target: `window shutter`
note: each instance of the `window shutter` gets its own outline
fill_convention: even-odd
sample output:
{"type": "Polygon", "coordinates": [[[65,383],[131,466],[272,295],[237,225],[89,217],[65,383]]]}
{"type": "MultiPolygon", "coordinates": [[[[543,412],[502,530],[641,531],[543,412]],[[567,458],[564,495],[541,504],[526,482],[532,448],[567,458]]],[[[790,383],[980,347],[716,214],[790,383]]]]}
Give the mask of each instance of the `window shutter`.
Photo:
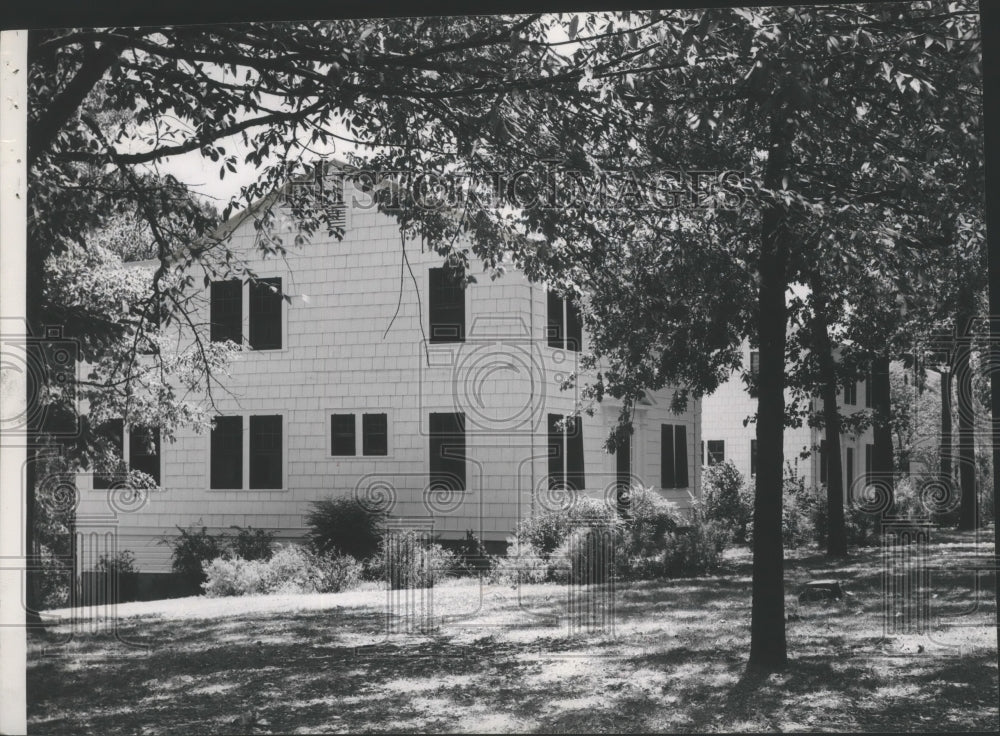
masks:
{"type": "Polygon", "coordinates": [[[160,485],[160,433],[158,428],[149,429],[136,427],[130,432],[129,443],[129,464],[131,469],[143,472],[151,476],[157,485],[160,485]]]}
{"type": "Polygon", "coordinates": [[[242,344],[242,284],[240,280],[212,281],[210,288],[210,339],[214,342],[219,342],[231,340],[237,344],[242,344]]]}
{"type": "Polygon", "coordinates": [[[676,487],[681,488],[685,488],[689,486],[688,475],[687,448],[686,437],[686,426],[677,424],[674,428],[674,449],[675,477],[676,487]]]}
{"type": "Polygon", "coordinates": [[[362,417],[363,445],[363,454],[367,456],[387,456],[387,415],[383,413],[369,414],[365,413],[362,417]]]}
{"type": "Polygon", "coordinates": [[[466,458],[464,413],[431,413],[429,418],[430,478],[430,490],[466,490],[466,458]]]}
{"type": "Polygon", "coordinates": [[[429,299],[428,309],[430,324],[430,343],[464,342],[465,334],[465,299],[464,290],[461,285],[461,273],[454,268],[429,268],[429,299]]]}
{"type": "Polygon", "coordinates": [[[548,484],[550,489],[566,485],[566,479],[564,475],[564,437],[558,426],[558,422],[562,419],[562,415],[549,413],[548,418],[548,467],[549,479],[548,484]]]}
{"type": "Polygon", "coordinates": [[[549,347],[557,348],[561,349],[565,347],[565,343],[563,331],[563,301],[556,292],[551,289],[547,291],[547,342],[549,347]]]}
{"type": "Polygon", "coordinates": [[[582,321],[579,307],[574,300],[570,299],[565,301],[566,309],[566,349],[578,352],[582,350],[582,321]]]}
{"type": "Polygon", "coordinates": [[[229,416],[227,417],[216,417],[211,433],[210,467],[210,487],[214,489],[239,489],[243,487],[242,471],[243,467],[243,416],[229,416]]]}
{"type": "MultiPolygon", "coordinates": [[[[112,419],[96,427],[96,433],[106,441],[111,444],[114,449],[117,458],[123,458],[124,427],[122,419],[112,419]]],[[[115,479],[113,475],[107,475],[95,472],[93,476],[93,487],[96,489],[109,489],[113,484],[115,479]]]]}
{"type": "Polygon", "coordinates": [[[249,339],[250,347],[255,350],[281,349],[282,345],[282,278],[266,278],[250,284],[250,312],[249,339]]]}
{"type": "Polygon", "coordinates": [[[677,488],[677,480],[675,472],[675,455],[674,426],[663,424],[661,427],[661,487],[665,489],[673,488],[677,488]]]}
{"type": "Polygon", "coordinates": [[[566,485],[571,489],[581,491],[586,487],[583,437],[582,428],[582,417],[576,416],[566,429],[567,433],[567,462],[566,485]]]}
{"type": "Polygon", "coordinates": [[[279,414],[269,416],[251,416],[249,421],[250,437],[250,489],[277,489],[282,488],[282,418],[279,414]]]}

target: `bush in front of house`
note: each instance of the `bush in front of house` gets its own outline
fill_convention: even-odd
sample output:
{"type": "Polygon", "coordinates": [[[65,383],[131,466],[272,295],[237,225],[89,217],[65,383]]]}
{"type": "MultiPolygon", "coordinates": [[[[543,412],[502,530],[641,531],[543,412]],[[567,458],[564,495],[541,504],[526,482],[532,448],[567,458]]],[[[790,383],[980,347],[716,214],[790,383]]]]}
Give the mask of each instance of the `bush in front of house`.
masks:
{"type": "Polygon", "coordinates": [[[366,578],[385,582],[390,589],[429,588],[441,580],[453,574],[456,568],[456,555],[422,533],[414,530],[400,530],[385,534],[382,539],[379,553],[365,561],[366,578]]]}
{"type": "Polygon", "coordinates": [[[703,476],[703,493],[705,517],[709,521],[717,522],[730,530],[734,542],[738,544],[746,544],[748,540],[748,529],[753,517],[753,489],[748,487],[743,476],[731,461],[725,461],[705,468],[703,476]]]}
{"type": "Polygon", "coordinates": [[[495,558],[488,577],[490,583],[505,585],[513,585],[541,583],[549,579],[550,572],[548,559],[550,555],[527,542],[519,542],[512,536],[508,541],[507,555],[495,558]]]}
{"type": "Polygon", "coordinates": [[[199,592],[205,580],[204,564],[222,556],[226,551],[228,539],[226,534],[211,535],[205,526],[190,525],[187,529],[177,526],[179,534],[173,537],[164,536],[160,541],[161,544],[169,544],[172,548],[172,569],[181,579],[187,588],[193,593],[199,592]]]}
{"type": "Polygon", "coordinates": [[[485,545],[472,530],[467,530],[465,538],[454,544],[450,548],[454,555],[455,566],[453,572],[460,576],[472,576],[487,573],[492,569],[495,563],[494,557],[488,553],[485,545]]]}
{"type": "Polygon", "coordinates": [[[550,557],[548,577],[558,582],[582,585],[606,583],[618,575],[618,567],[627,556],[626,527],[624,523],[616,519],[603,521],[587,526],[579,526],[572,530],[550,557]]]}
{"type": "Polygon", "coordinates": [[[236,530],[236,534],[230,538],[228,550],[231,555],[246,560],[265,560],[270,559],[274,551],[274,533],[263,529],[256,529],[251,526],[241,527],[234,525],[229,528],[236,530]]]}
{"type": "Polygon", "coordinates": [[[385,514],[368,509],[351,495],[312,502],[305,518],[308,542],[313,551],[321,554],[336,553],[349,555],[357,559],[366,559],[377,553],[381,547],[385,514]]]}
{"type": "Polygon", "coordinates": [[[123,602],[132,600],[136,598],[139,569],[135,561],[134,553],[129,550],[122,550],[112,555],[100,555],[98,561],[94,566],[94,571],[104,576],[108,581],[115,580],[117,597],[116,602],[123,602]]]}
{"type": "Polygon", "coordinates": [[[319,554],[298,545],[288,545],[277,549],[269,559],[246,560],[239,557],[222,556],[204,564],[205,580],[203,587],[205,594],[211,597],[278,594],[323,593],[339,592],[353,588],[361,581],[363,565],[352,557],[335,553],[319,554]]]}
{"type": "Polygon", "coordinates": [[[646,556],[658,554],[664,549],[664,536],[689,523],[676,503],[662,497],[655,489],[635,486],[629,492],[628,515],[625,525],[626,543],[625,553],[631,556],[646,556]]]}

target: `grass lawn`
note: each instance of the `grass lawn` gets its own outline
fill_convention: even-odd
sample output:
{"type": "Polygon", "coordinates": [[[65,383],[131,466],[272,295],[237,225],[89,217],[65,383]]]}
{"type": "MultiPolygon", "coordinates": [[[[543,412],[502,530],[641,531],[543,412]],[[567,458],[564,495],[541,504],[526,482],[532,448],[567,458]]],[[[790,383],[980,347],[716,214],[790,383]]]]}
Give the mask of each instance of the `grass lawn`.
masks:
{"type": "MultiPolygon", "coordinates": [[[[195,598],[119,605],[117,628],[96,620],[55,625],[29,636],[28,720],[30,734],[111,734],[324,733],[370,731],[570,732],[727,731],[997,731],[998,700],[992,575],[974,572],[976,554],[992,555],[992,536],[935,531],[926,559],[930,569],[930,633],[906,633],[906,612],[883,609],[881,549],[858,551],[846,562],[828,562],[814,551],[792,553],[786,565],[789,669],[761,680],[743,676],[749,646],[750,560],[746,551],[728,555],[725,574],[710,578],[619,585],[603,610],[608,627],[572,629],[567,612],[571,591],[567,586],[533,585],[519,588],[452,583],[432,590],[435,629],[413,633],[391,631],[401,620],[387,616],[387,592],[373,590],[341,594],[217,599],[195,598]],[[796,594],[805,580],[838,577],[849,594],[841,601],[799,604],[796,594]],[[887,616],[898,630],[886,632],[887,616]]],[[[590,591],[573,600],[592,606],[609,597],[590,591]]],[[[427,603],[427,591],[409,591],[411,605],[427,603]]]]}

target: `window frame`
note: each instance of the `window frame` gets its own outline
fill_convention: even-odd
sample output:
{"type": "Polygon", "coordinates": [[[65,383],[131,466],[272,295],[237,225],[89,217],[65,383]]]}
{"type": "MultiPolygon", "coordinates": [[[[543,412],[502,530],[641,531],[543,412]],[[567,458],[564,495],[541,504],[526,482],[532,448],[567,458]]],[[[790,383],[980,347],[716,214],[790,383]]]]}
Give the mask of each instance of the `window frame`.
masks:
{"type": "Polygon", "coordinates": [[[382,407],[342,406],[325,406],[324,411],[325,439],[324,457],[330,461],[339,462],[357,460],[392,458],[395,452],[393,424],[395,412],[391,409],[382,407]],[[383,414],[386,418],[386,455],[364,455],[364,421],[362,417],[366,414],[383,414]],[[348,455],[332,455],[332,421],[331,416],[336,415],[352,415],[355,441],[354,454],[348,455]]]}
{"type": "Polygon", "coordinates": [[[545,321],[546,343],[551,349],[564,350],[570,352],[579,353],[583,351],[584,335],[584,329],[582,312],[578,303],[574,300],[561,296],[556,290],[546,287],[546,317],[545,321]],[[553,318],[553,310],[558,310],[558,323],[553,318]]]}
{"type": "Polygon", "coordinates": [[[469,491],[468,471],[469,459],[469,436],[467,419],[464,412],[427,412],[427,489],[448,492],[460,492],[464,493],[469,491]],[[461,431],[462,451],[462,458],[452,457],[445,457],[435,452],[436,445],[440,449],[440,443],[446,445],[450,442],[456,442],[460,433],[436,433],[434,429],[435,420],[431,417],[448,415],[459,418],[457,424],[461,431]],[[461,482],[461,488],[454,488],[448,483],[444,489],[435,484],[442,477],[450,479],[452,472],[448,464],[461,465],[461,472],[455,472],[453,477],[458,477],[461,482]],[[435,460],[439,461],[445,467],[435,467],[435,460]],[[441,477],[434,477],[437,472],[441,477]]]}
{"type": "MultiPolygon", "coordinates": [[[[434,274],[440,273],[443,278],[450,274],[453,279],[462,276],[449,266],[430,266],[427,271],[427,314],[428,324],[427,341],[431,344],[463,344],[467,338],[470,309],[468,289],[460,286],[449,286],[434,283],[435,278],[434,274]],[[440,317],[441,306],[433,304],[435,289],[448,288],[461,290],[461,300],[455,300],[452,305],[461,304],[461,319],[459,333],[454,336],[435,334],[435,317],[440,317]]],[[[445,321],[442,325],[450,324],[445,321]]]]}
{"type": "Polygon", "coordinates": [[[722,464],[726,461],[725,454],[725,440],[718,439],[714,440],[706,440],[706,467],[718,464],[722,464]],[[713,455],[712,444],[721,444],[721,459],[714,462],[712,461],[713,455]]]}
{"type": "MultiPolygon", "coordinates": [[[[119,456],[128,470],[142,470],[139,468],[134,468],[132,462],[132,444],[135,433],[126,428],[122,419],[116,418],[109,421],[115,422],[121,425],[119,440],[119,456]]],[[[156,433],[157,461],[157,474],[153,477],[156,482],[155,489],[163,489],[165,463],[164,465],[162,436],[160,429],[156,428],[147,428],[156,433]]],[[[89,473],[91,480],[91,489],[97,491],[104,491],[114,488],[115,478],[104,481],[108,476],[98,473],[91,469],[89,473]]]]}
{"type": "Polygon", "coordinates": [[[289,440],[290,432],[289,411],[280,409],[257,409],[232,412],[225,412],[219,415],[223,417],[240,417],[242,421],[241,451],[242,455],[241,468],[242,480],[240,488],[213,488],[211,484],[211,432],[207,433],[204,444],[207,459],[205,475],[205,486],[209,493],[287,493],[289,489],[289,440]],[[250,417],[280,416],[282,432],[281,439],[281,488],[251,488],[250,477],[251,470],[250,435],[250,417]]]}

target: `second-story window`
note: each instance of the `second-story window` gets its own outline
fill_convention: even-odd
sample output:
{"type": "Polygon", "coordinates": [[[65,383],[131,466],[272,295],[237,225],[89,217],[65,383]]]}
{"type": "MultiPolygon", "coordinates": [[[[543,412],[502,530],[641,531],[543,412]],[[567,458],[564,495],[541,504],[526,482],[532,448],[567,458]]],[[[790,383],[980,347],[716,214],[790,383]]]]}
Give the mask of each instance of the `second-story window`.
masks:
{"type": "Polygon", "coordinates": [[[577,352],[582,350],[582,321],[578,305],[574,300],[564,299],[556,292],[550,289],[547,293],[547,343],[551,347],[577,352]]]}
{"type": "Polygon", "coordinates": [[[210,337],[213,342],[220,342],[230,340],[238,345],[242,343],[242,284],[240,280],[212,281],[210,289],[210,337]]]}
{"type": "Polygon", "coordinates": [[[844,399],[843,401],[844,405],[848,405],[852,406],[857,404],[857,386],[856,381],[850,380],[844,383],[844,399]]]}
{"type": "Polygon", "coordinates": [[[154,429],[134,427],[129,434],[129,466],[131,470],[139,470],[151,476],[156,484],[160,485],[160,433],[158,427],[154,429]]]}
{"type": "Polygon", "coordinates": [[[388,454],[388,436],[387,415],[383,413],[363,413],[362,418],[362,436],[363,454],[367,456],[384,456],[388,454]]]}
{"type": "Polygon", "coordinates": [[[429,299],[428,310],[430,323],[429,338],[431,343],[465,342],[465,295],[461,280],[461,272],[453,267],[429,268],[429,299]]]}
{"type": "Polygon", "coordinates": [[[338,456],[352,456],[356,454],[355,414],[332,414],[331,419],[331,455],[338,456]]]}
{"type": "Polygon", "coordinates": [[[253,350],[267,350],[282,349],[282,278],[266,278],[250,283],[249,300],[249,344],[253,350]]]}

